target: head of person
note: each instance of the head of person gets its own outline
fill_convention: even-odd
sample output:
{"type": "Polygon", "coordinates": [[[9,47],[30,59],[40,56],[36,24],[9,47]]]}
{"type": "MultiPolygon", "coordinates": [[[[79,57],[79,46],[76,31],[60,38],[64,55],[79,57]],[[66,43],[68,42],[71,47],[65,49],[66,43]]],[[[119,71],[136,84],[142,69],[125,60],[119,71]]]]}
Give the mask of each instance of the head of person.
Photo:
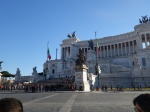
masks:
{"type": "Polygon", "coordinates": [[[138,96],[133,100],[133,105],[134,103],[135,108],[134,108],[136,112],[150,112],[150,94],[146,93],[147,94],[142,94],[138,96]]]}
{"type": "Polygon", "coordinates": [[[23,106],[21,101],[17,99],[13,98],[4,98],[0,100],[0,112],[23,112],[23,106]]]}

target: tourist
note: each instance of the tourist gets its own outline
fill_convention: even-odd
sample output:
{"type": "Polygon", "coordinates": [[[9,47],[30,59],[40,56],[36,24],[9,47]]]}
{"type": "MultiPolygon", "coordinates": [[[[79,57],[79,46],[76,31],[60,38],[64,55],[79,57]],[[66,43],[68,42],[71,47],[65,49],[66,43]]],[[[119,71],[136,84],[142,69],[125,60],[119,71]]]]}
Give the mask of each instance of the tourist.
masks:
{"type": "Polygon", "coordinates": [[[0,112],[23,112],[23,106],[21,101],[17,99],[13,98],[4,98],[0,100],[0,112]]]}
{"type": "Polygon", "coordinates": [[[93,85],[91,85],[90,87],[91,93],[93,90],[93,85]]]}
{"type": "Polygon", "coordinates": [[[133,105],[134,103],[135,108],[134,108],[136,112],[150,112],[150,94],[146,93],[147,94],[142,94],[138,96],[133,100],[133,105]]]}
{"type": "Polygon", "coordinates": [[[112,84],[110,88],[111,88],[111,92],[113,89],[112,88],[112,84]]]}

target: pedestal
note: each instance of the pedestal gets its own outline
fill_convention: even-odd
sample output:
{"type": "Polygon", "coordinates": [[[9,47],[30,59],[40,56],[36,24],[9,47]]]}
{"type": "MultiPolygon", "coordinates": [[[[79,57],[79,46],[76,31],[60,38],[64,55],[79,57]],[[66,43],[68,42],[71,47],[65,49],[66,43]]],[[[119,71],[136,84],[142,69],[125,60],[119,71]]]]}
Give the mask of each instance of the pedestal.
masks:
{"type": "Polygon", "coordinates": [[[75,80],[74,85],[76,85],[76,89],[80,91],[80,88],[82,92],[83,91],[90,92],[90,85],[87,79],[87,66],[86,65],[82,65],[80,66],[75,66],[75,71],[76,69],[75,76],[75,80]]]}

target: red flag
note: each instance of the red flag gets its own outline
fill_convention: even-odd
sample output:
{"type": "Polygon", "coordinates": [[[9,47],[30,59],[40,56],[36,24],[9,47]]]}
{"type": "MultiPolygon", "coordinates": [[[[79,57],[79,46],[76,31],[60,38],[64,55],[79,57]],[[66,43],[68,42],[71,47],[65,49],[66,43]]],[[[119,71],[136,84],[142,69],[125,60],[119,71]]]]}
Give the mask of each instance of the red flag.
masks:
{"type": "Polygon", "coordinates": [[[51,57],[50,52],[48,47],[47,53],[47,57],[50,61],[51,57]]]}
{"type": "Polygon", "coordinates": [[[99,56],[100,54],[100,47],[97,41],[97,50],[99,56]]]}
{"type": "Polygon", "coordinates": [[[100,47],[98,47],[98,55],[100,55],[100,47]]]}

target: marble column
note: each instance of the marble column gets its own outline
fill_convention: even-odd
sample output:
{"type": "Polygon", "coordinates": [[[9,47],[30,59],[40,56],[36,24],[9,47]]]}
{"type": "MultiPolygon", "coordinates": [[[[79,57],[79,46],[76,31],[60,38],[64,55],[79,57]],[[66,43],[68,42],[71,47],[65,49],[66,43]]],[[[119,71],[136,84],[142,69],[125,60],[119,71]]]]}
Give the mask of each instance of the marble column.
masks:
{"type": "Polygon", "coordinates": [[[123,48],[122,43],[120,43],[121,45],[121,55],[123,55],[123,48]]]}
{"type": "Polygon", "coordinates": [[[105,59],[105,46],[103,46],[104,50],[103,48],[103,55],[105,59]]]}
{"type": "Polygon", "coordinates": [[[127,55],[127,53],[126,42],[125,43],[125,55],[127,55]]]}
{"type": "Polygon", "coordinates": [[[148,44],[147,46],[147,38],[146,34],[144,34],[145,42],[145,46],[147,49],[148,44]]]}
{"type": "Polygon", "coordinates": [[[120,55],[119,52],[119,42],[117,45],[117,50],[118,48],[117,52],[118,50],[118,57],[120,55]]]}
{"type": "Polygon", "coordinates": [[[110,45],[110,55],[112,58],[112,45],[110,45]]]}
{"type": "Polygon", "coordinates": [[[61,48],[61,57],[63,60],[63,48],[61,48]]]}
{"type": "Polygon", "coordinates": [[[129,54],[131,54],[130,42],[129,40],[128,44],[129,50],[129,54]]]}
{"type": "Polygon", "coordinates": [[[102,57],[102,48],[101,47],[103,46],[100,46],[100,57],[102,57]]]}
{"type": "Polygon", "coordinates": [[[109,57],[108,46],[109,45],[106,46],[107,50],[107,57],[109,57]]]}
{"type": "Polygon", "coordinates": [[[134,41],[133,39],[132,44],[133,53],[135,53],[135,50],[134,41]]]}
{"type": "Polygon", "coordinates": [[[114,56],[116,56],[116,52],[115,43],[114,46],[114,56]]]}

